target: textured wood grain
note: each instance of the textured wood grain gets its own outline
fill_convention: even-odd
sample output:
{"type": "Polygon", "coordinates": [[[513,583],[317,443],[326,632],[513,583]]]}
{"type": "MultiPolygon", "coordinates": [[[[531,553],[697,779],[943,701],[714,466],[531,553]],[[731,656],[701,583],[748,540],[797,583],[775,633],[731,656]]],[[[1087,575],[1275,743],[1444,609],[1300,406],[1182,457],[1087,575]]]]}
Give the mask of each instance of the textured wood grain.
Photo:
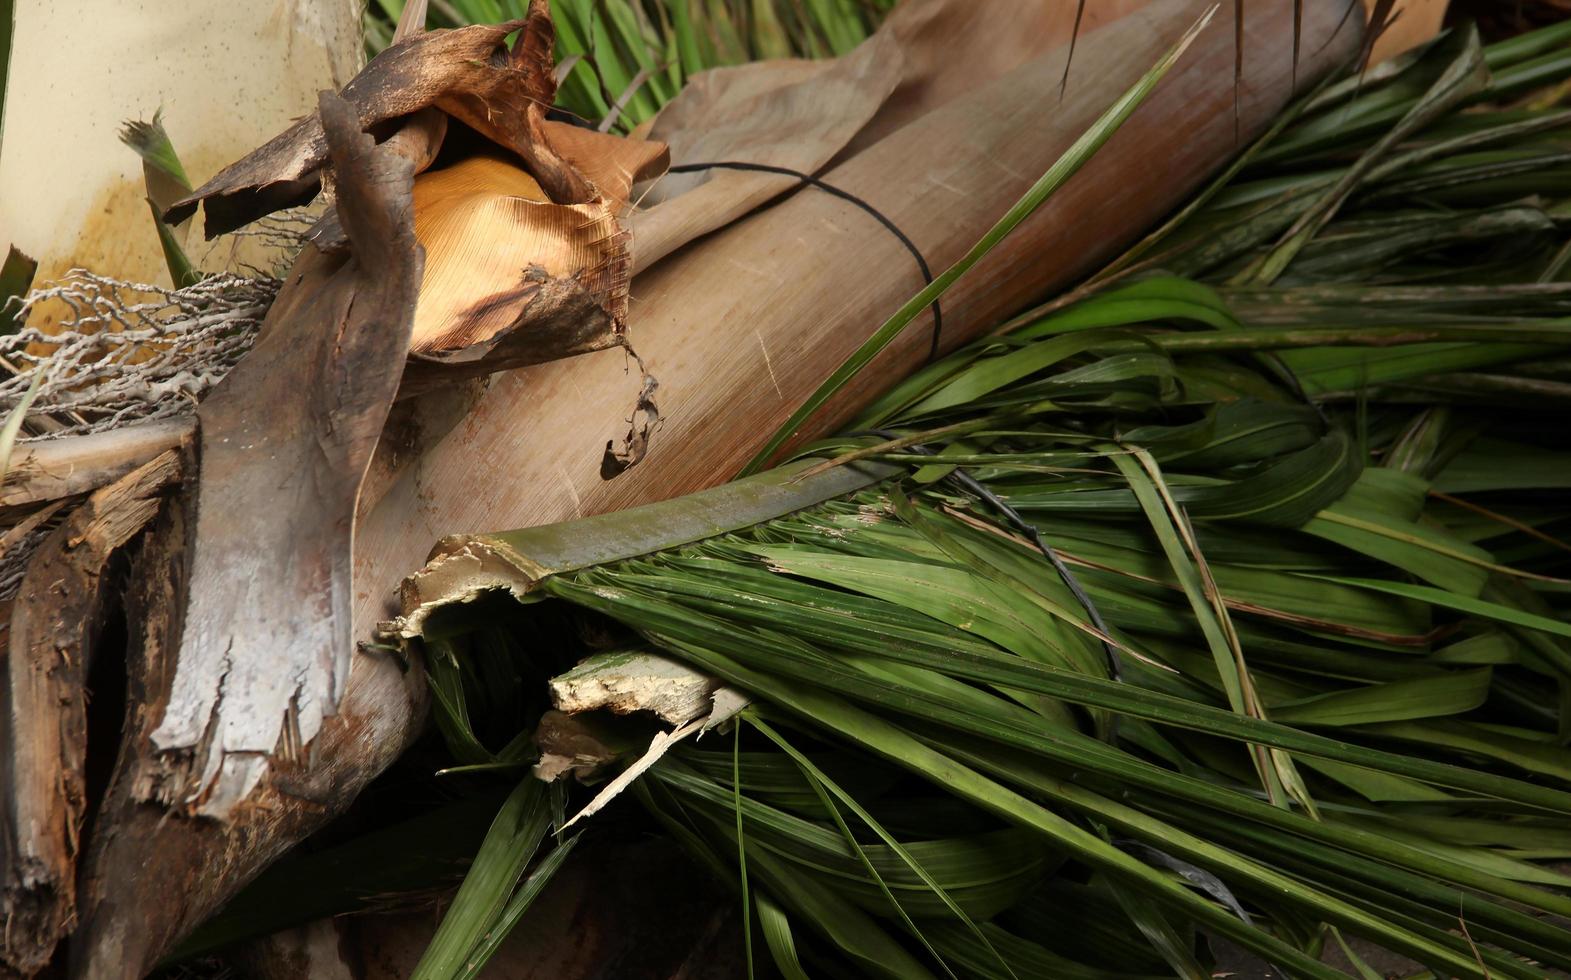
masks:
{"type": "MultiPolygon", "coordinates": [[[[0,975],[8,966],[26,975],[43,967],[75,918],[75,882],[81,830],[89,805],[85,765],[88,748],[87,679],[105,623],[114,610],[118,584],[111,561],[153,518],[184,468],[180,451],[170,450],[91,495],[48,537],[33,556],[11,612],[0,692],[4,713],[0,720],[0,770],[6,789],[0,831],[0,923],[0,975]]],[[[98,746],[95,751],[112,751],[113,746],[98,746]]]]}
{"type": "Polygon", "coordinates": [[[181,442],[195,430],[194,420],[189,417],[141,423],[103,432],[26,444],[17,448],[11,458],[0,487],[0,506],[13,506],[61,499],[92,491],[117,479],[181,442]]]}
{"type": "Polygon", "coordinates": [[[338,211],[352,246],[349,256],[325,254],[308,245],[275,300],[257,344],[198,408],[200,464],[189,592],[173,690],[153,742],[160,751],[191,753],[183,804],[222,817],[246,796],[264,771],[269,753],[307,745],[341,697],[349,666],[350,566],[355,504],[377,440],[388,417],[409,341],[420,271],[410,201],[413,168],[406,158],[380,150],[360,131],[351,105],[325,92],[318,112],[326,127],[338,192],[338,211]]]}

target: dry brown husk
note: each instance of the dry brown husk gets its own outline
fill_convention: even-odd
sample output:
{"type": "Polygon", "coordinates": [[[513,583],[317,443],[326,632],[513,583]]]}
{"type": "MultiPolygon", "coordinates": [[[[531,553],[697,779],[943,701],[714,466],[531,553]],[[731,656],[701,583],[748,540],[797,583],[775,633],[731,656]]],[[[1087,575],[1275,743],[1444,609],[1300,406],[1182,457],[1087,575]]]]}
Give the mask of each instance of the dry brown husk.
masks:
{"type": "MultiPolygon", "coordinates": [[[[391,415],[400,426],[367,463],[374,485],[360,492],[350,599],[354,638],[370,639],[375,622],[388,616],[396,584],[442,534],[479,527],[528,526],[673,496],[726,480],[851,349],[922,284],[908,252],[869,216],[827,196],[771,177],[772,187],[734,185],[735,200],[759,202],[789,194],[766,210],[710,230],[700,220],[683,225],[700,240],[669,235],[667,255],[639,276],[629,316],[665,417],[655,430],[652,389],[621,351],[607,350],[498,375],[485,391],[445,391],[421,370],[485,372],[487,363],[410,363],[403,382],[409,405],[391,415]],[[625,433],[636,391],[644,434],[654,433],[647,458],[630,469],[606,468],[606,442],[625,433]],[[443,439],[471,396],[476,404],[443,439]]],[[[144,749],[157,730],[169,730],[170,680],[193,654],[172,639],[190,628],[160,595],[183,593],[185,524],[204,520],[202,509],[172,515],[154,538],[146,580],[165,589],[140,599],[127,745],[82,872],[81,928],[72,941],[76,976],[135,976],[278,853],[341,809],[419,730],[424,701],[416,678],[377,650],[314,646],[312,666],[328,679],[313,729],[299,700],[287,701],[289,724],[274,742],[244,741],[233,773],[203,728],[161,740],[162,754],[144,749]],[[220,819],[189,819],[195,809],[220,819]]],[[[1036,49],[1016,44],[986,68],[900,50],[898,76],[865,62],[860,78],[879,78],[877,105],[856,104],[853,119],[822,126],[808,159],[835,160],[825,179],[871,202],[913,238],[936,270],[956,260],[1098,114],[1210,5],[1200,0],[1160,0],[1080,40],[1064,97],[1058,96],[1073,11],[1054,0],[1040,0],[1040,17],[1061,16],[1036,49]],[[856,135],[882,118],[889,134],[859,148],[856,135]]],[[[1072,182],[944,297],[946,350],[1083,274],[1169,211],[1270,120],[1292,94],[1292,5],[1246,2],[1247,53],[1235,124],[1232,32],[1226,10],[1126,127],[1072,182]],[[1153,159],[1165,164],[1160,180],[1149,179],[1153,159]]],[[[258,151],[278,180],[215,180],[220,216],[288,198],[321,177],[313,116],[285,139],[258,151]]],[[[798,437],[805,440],[840,423],[873,392],[922,361],[931,343],[924,318],[798,437]]],[[[1307,85],[1357,47],[1356,19],[1331,3],[1308,6],[1298,83],[1307,85]]],[[[799,63],[781,67],[783,85],[750,78],[745,98],[812,100],[814,80],[845,87],[847,61],[810,71],[799,63]]],[[[518,155],[553,204],[573,204],[562,151],[540,166],[524,152],[518,155]]],[[[982,23],[1019,14],[1019,3],[930,0],[935,25],[961,7],[982,23]]],[[[727,159],[753,151],[759,134],[742,125],[730,146],[671,130],[670,140],[727,159]]],[[[406,114],[450,105],[426,83],[424,99],[389,100],[406,114]]],[[[887,47],[934,35],[888,29],[870,44],[887,47]]],[[[728,96],[718,82],[690,92],[722,111],[728,96]]],[[[692,191],[660,203],[674,222],[692,191]]],[[[612,317],[602,302],[585,307],[579,290],[578,315],[612,317]]],[[[267,587],[288,579],[275,563],[267,587]]],[[[542,131],[513,125],[500,134],[542,131]]]]}
{"type": "MultiPolygon", "coordinates": [[[[339,95],[353,107],[362,129],[387,134],[381,145],[411,162],[418,175],[419,242],[427,252],[429,274],[422,286],[414,345],[413,392],[451,374],[444,365],[473,375],[621,344],[625,325],[629,265],[627,237],[618,221],[633,183],[663,170],[666,150],[659,143],[591,133],[544,119],[556,91],[550,63],[554,36],[545,0],[532,0],[527,18],[504,24],[411,34],[379,55],[339,95]],[[460,137],[457,159],[441,151],[460,137]],[[510,48],[505,39],[516,30],[518,38],[510,48]]],[[[280,209],[306,203],[334,183],[320,114],[312,114],[222,172],[165,212],[169,221],[185,220],[201,203],[210,237],[280,209]]],[[[336,211],[324,217],[310,237],[317,249],[334,254],[344,246],[336,211]]]]}
{"type": "MultiPolygon", "coordinates": [[[[830,62],[764,62],[714,70],[697,76],[653,122],[647,136],[669,145],[673,165],[716,161],[771,164],[813,174],[835,159],[845,160],[923,115],[1069,40],[1076,16],[1063,5],[1043,3],[1002,4],[991,0],[977,4],[907,3],[895,8],[876,35],[849,55],[830,62]]],[[[648,268],[687,242],[729,224],[768,201],[799,186],[795,177],[719,169],[665,177],[641,198],[644,208],[632,216],[635,273],[648,268]]],[[[1079,29],[1087,34],[1145,5],[1148,0],[1104,0],[1086,7],[1079,29]]]]}
{"type": "MultiPolygon", "coordinates": [[[[486,297],[496,292],[493,285],[500,279],[518,282],[518,270],[539,262],[538,256],[545,252],[546,274],[555,279],[569,274],[586,260],[578,253],[593,249],[595,236],[563,251],[543,246],[541,239],[556,240],[584,221],[528,222],[527,212],[549,201],[539,184],[523,167],[496,154],[478,154],[445,168],[420,175],[413,188],[415,232],[428,257],[421,285],[421,297],[471,296],[486,297]]],[[[412,351],[438,351],[468,346],[472,326],[489,335],[506,328],[517,300],[506,294],[476,310],[448,302],[418,303],[410,345],[412,351]]]]}
{"type": "MultiPolygon", "coordinates": [[[[697,75],[649,126],[649,137],[670,146],[672,164],[723,162],[772,165],[810,174],[819,171],[877,116],[907,70],[904,53],[891,32],[884,29],[846,56],[832,61],[770,61],[717,69],[697,75]]],[[[668,176],[653,183],[640,198],[640,209],[631,216],[635,272],[648,268],[686,243],[735,221],[774,198],[800,185],[794,176],[716,169],[668,176]]]]}
{"type": "Polygon", "coordinates": [[[414,189],[416,234],[427,258],[410,350],[412,362],[403,392],[406,397],[434,384],[593,351],[623,342],[630,266],[628,234],[618,216],[625,211],[633,183],[664,170],[668,154],[662,143],[597,133],[547,120],[538,130],[567,167],[595,188],[595,198],[582,204],[555,202],[519,158],[498,147],[475,153],[417,176],[414,189]]]}

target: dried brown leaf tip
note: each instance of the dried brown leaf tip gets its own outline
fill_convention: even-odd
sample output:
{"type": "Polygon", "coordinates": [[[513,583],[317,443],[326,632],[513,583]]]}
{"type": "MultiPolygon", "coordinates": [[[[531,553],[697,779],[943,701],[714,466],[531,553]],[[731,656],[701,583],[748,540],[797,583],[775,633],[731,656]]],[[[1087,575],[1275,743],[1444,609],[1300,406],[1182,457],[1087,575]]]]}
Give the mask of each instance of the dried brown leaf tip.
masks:
{"type": "MultiPolygon", "coordinates": [[[[344,89],[340,96],[356,110],[361,129],[415,164],[413,202],[417,238],[427,255],[411,345],[410,391],[437,375],[480,373],[563,357],[619,344],[624,331],[630,263],[628,236],[619,219],[634,183],[663,171],[669,157],[663,144],[593,132],[544,118],[555,96],[554,31],[545,0],[532,0],[527,18],[499,25],[415,33],[380,53],[344,89]]],[[[168,217],[180,221],[203,203],[209,237],[230,230],[274,211],[306,203],[334,183],[320,117],[312,113],[171,207],[168,217]]],[[[322,251],[338,251],[346,243],[331,212],[310,236],[322,251]]]]}

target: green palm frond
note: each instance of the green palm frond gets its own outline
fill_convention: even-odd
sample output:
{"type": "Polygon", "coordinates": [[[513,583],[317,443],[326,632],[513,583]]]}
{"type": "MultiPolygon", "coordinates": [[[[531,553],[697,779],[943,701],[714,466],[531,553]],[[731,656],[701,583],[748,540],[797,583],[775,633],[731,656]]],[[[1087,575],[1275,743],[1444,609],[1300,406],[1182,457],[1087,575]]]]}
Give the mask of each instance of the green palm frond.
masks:
{"type": "Polygon", "coordinates": [[[503,619],[462,604],[433,612],[424,631],[454,664],[557,662],[563,636],[608,636],[685,663],[749,693],[737,753],[681,744],[633,785],[638,800],[709,867],[744,871],[766,950],[788,977],[818,970],[897,976],[1205,976],[1212,965],[1199,933],[1224,936],[1298,976],[1340,976],[1318,959],[1326,938],[1359,937],[1452,976],[1534,977],[1571,967],[1569,879],[1551,866],[1571,855],[1561,824],[1571,811],[1565,696],[1571,676],[1570,443],[1571,289],[1550,276],[1567,244],[1560,149],[1571,123],[1560,108],[1498,108],[1524,89],[1571,75],[1564,27],[1485,49],[1464,30],[1382,78],[1331,86],[1309,98],[1190,209],[1084,287],[899,382],[841,437],[805,449],[802,460],[690,498],[561,526],[464,539],[463,546],[511,564],[525,605],[503,619]],[[577,630],[528,625],[578,620],[577,630]]]}

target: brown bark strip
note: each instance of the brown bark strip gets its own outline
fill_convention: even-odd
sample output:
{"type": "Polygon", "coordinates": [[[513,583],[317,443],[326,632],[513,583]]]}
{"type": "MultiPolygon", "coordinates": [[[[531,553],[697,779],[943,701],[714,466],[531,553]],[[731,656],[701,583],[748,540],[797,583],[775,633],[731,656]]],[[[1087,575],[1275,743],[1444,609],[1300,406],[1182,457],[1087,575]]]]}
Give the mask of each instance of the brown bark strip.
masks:
{"type": "Polygon", "coordinates": [[[227,821],[192,817],[181,806],[188,769],[180,754],[154,752],[150,737],[164,714],[181,655],[182,606],[168,598],[186,593],[192,500],[173,501],[151,531],[131,574],[127,629],[130,636],[125,733],[121,754],[81,864],[77,907],[80,924],[71,936],[70,977],[94,980],[139,980],[186,933],[210,916],[274,859],[345,808],[371,775],[387,767],[417,732],[425,709],[425,690],[418,672],[404,672],[390,657],[360,653],[343,709],[324,721],[320,738],[337,750],[290,760],[274,757],[261,783],[227,821]]]}
{"type": "Polygon", "coordinates": [[[91,495],[44,543],[32,560],[11,614],[8,654],[0,689],[5,736],[0,742],[0,775],[7,789],[3,822],[4,866],[0,876],[0,965],[27,975],[43,968],[74,920],[76,867],[80,831],[87,807],[84,767],[87,749],[87,674],[115,592],[110,574],[112,558],[153,519],[167,490],[181,478],[182,456],[172,449],[91,495]]]}
{"type": "Polygon", "coordinates": [[[280,292],[254,348],[204,402],[198,412],[201,456],[189,594],[172,695],[153,740],[159,750],[182,753],[190,766],[176,795],[181,804],[214,816],[226,816],[260,779],[276,747],[299,748],[310,742],[342,697],[350,659],[351,552],[356,501],[376,443],[392,403],[410,335],[421,265],[410,207],[413,167],[408,159],[377,147],[361,132],[349,103],[324,92],[320,107],[338,190],[338,212],[352,247],[349,257],[326,255],[308,245],[280,292]]]}

